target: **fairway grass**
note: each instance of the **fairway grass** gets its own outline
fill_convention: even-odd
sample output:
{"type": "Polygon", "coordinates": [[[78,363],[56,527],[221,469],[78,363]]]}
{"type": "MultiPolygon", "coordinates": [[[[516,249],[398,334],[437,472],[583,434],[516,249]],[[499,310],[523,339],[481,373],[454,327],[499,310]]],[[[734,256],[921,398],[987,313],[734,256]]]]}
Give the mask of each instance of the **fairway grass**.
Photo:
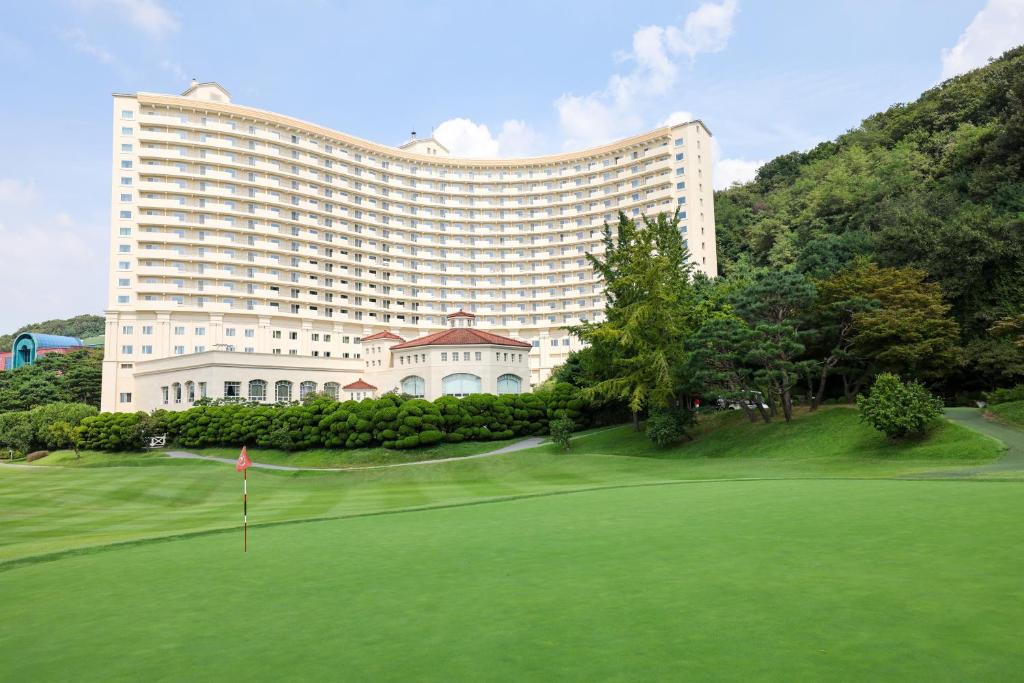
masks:
{"type": "Polygon", "coordinates": [[[250,553],[240,553],[241,476],[229,465],[146,454],[53,454],[48,466],[0,467],[0,607],[9,628],[0,651],[0,681],[209,680],[741,680],[1007,680],[1023,663],[1016,640],[1024,626],[1022,472],[983,470],[1004,452],[1001,442],[949,421],[922,440],[889,443],[844,408],[829,408],[785,424],[751,424],[734,412],[702,421],[693,442],[659,450],[627,426],[577,435],[569,453],[550,445],[484,458],[352,472],[249,472],[250,553]],[[994,480],[901,480],[966,470],[994,480]]]}
{"type": "Polygon", "coordinates": [[[1018,483],[922,481],[763,481],[690,483],[607,490],[407,513],[253,529],[247,555],[242,555],[238,536],[221,534],[127,548],[20,567],[4,572],[0,595],[9,629],[0,658],[0,679],[16,681],[190,680],[194,681],[349,680],[439,681],[604,680],[929,680],[936,681],[1009,680],[1020,671],[1019,635],[1024,615],[1019,567],[1024,566],[1024,504],[1018,483]]]}

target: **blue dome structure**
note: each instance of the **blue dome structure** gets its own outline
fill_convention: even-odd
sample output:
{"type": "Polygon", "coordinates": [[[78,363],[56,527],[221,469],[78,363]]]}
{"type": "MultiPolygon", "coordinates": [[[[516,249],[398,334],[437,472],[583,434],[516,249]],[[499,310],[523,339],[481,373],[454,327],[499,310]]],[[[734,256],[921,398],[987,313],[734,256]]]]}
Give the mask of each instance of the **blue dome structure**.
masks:
{"type": "Polygon", "coordinates": [[[17,336],[12,345],[10,369],[16,369],[21,366],[33,364],[38,357],[52,351],[59,350],[63,351],[85,347],[83,340],[75,337],[34,333],[22,333],[17,336]]]}

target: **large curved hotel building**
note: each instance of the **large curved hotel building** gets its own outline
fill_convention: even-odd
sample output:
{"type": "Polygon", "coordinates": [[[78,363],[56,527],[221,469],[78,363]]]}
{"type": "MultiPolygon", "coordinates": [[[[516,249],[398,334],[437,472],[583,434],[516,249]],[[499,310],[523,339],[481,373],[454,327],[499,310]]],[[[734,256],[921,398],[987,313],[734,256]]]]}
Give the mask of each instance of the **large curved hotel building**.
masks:
{"type": "Polygon", "coordinates": [[[435,139],[412,139],[397,148],[374,143],[285,116],[232,104],[228,92],[215,83],[194,84],[180,96],[143,93],[114,96],[111,258],[103,391],[103,410],[183,409],[202,397],[292,401],[311,391],[325,391],[342,398],[359,398],[396,389],[431,398],[443,394],[525,391],[545,378],[579,344],[564,328],[583,320],[601,320],[604,298],[584,253],[601,253],[602,226],[622,211],[631,216],[679,210],[693,260],[708,275],[717,272],[710,133],[700,121],[665,127],[597,148],[549,156],[515,159],[453,158],[435,139]]]}

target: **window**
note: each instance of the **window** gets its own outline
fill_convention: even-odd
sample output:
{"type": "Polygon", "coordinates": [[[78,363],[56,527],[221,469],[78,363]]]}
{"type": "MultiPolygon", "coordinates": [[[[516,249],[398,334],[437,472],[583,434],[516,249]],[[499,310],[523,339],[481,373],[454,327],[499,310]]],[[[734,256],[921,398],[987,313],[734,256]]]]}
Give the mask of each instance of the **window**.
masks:
{"type": "Polygon", "coordinates": [[[182,345],[178,345],[174,347],[174,354],[177,355],[183,355],[185,352],[185,347],[182,345]]]}
{"type": "Polygon", "coordinates": [[[125,355],[131,355],[133,352],[133,346],[131,345],[122,345],[121,349],[121,353],[125,355]]]}
{"type": "Polygon", "coordinates": [[[317,387],[317,383],[312,381],[303,381],[300,385],[299,396],[300,400],[311,394],[316,393],[317,387]]]}
{"type": "Polygon", "coordinates": [[[249,381],[248,388],[248,401],[261,402],[266,401],[267,393],[267,383],[265,380],[258,379],[249,381]]]}
{"type": "Polygon", "coordinates": [[[161,387],[162,403],[165,405],[169,403],[169,388],[170,387],[166,386],[161,387]]]}
{"type": "Polygon", "coordinates": [[[443,386],[443,394],[448,396],[461,397],[476,393],[481,393],[482,389],[481,377],[467,373],[456,373],[443,378],[442,382],[443,386]]]}
{"type": "Polygon", "coordinates": [[[442,352],[441,355],[441,361],[447,361],[448,357],[448,356],[447,352],[442,352]]]}
{"type": "Polygon", "coordinates": [[[134,330],[133,326],[127,325],[123,326],[122,327],[122,334],[129,335],[133,334],[134,330]]]}
{"type": "Polygon", "coordinates": [[[678,138],[674,140],[674,145],[677,146],[681,146],[685,143],[684,142],[683,138],[678,138]]]}
{"type": "Polygon", "coordinates": [[[153,351],[153,349],[152,345],[144,345],[141,347],[141,351],[143,355],[152,355],[153,351]]]}
{"type": "Polygon", "coordinates": [[[195,387],[195,383],[191,381],[187,381],[185,385],[186,394],[186,398],[188,403],[194,403],[196,396],[195,387]]]}
{"type": "Polygon", "coordinates": [[[121,134],[124,135],[132,135],[133,133],[133,127],[127,126],[121,128],[121,134]]]}
{"type": "Polygon", "coordinates": [[[482,352],[478,351],[476,352],[475,353],[475,361],[481,361],[482,359],[482,352]]]}
{"type": "Polygon", "coordinates": [[[181,384],[176,382],[172,384],[172,392],[174,399],[174,404],[180,404],[182,401],[182,388],[181,384]]]}
{"type": "Polygon", "coordinates": [[[278,402],[290,402],[292,395],[292,382],[284,380],[276,381],[275,388],[275,400],[278,402]]]}
{"type": "Polygon", "coordinates": [[[235,381],[224,381],[224,399],[236,399],[240,397],[240,392],[241,382],[235,381]]]}
{"type": "Polygon", "coordinates": [[[199,386],[199,394],[200,398],[205,398],[208,396],[207,389],[207,382],[200,382],[198,386],[199,386]]]}
{"type": "Polygon", "coordinates": [[[505,374],[498,377],[497,386],[497,394],[517,394],[521,393],[521,387],[522,381],[520,377],[512,374],[505,374]]]}
{"type": "Polygon", "coordinates": [[[338,400],[339,396],[340,387],[339,383],[333,382],[328,382],[324,384],[324,392],[334,400],[338,400]]]}
{"type": "Polygon", "coordinates": [[[129,210],[123,210],[119,211],[119,217],[122,219],[130,219],[132,216],[132,212],[129,210]]]}
{"type": "Polygon", "coordinates": [[[134,112],[130,110],[121,110],[121,120],[133,120],[134,116],[134,112]]]}
{"type": "Polygon", "coordinates": [[[401,380],[401,392],[408,395],[419,398],[423,398],[425,395],[425,382],[423,378],[418,376],[410,376],[401,380]]]}
{"type": "Polygon", "coordinates": [[[153,327],[151,326],[143,326],[142,329],[142,334],[145,335],[152,335],[153,333],[153,327]]]}

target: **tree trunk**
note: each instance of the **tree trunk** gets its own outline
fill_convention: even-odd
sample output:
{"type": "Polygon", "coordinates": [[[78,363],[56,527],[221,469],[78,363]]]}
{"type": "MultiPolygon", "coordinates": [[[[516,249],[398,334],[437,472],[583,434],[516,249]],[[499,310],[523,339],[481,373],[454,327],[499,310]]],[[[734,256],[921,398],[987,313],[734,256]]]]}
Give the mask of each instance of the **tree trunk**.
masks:
{"type": "Polygon", "coordinates": [[[848,376],[845,374],[842,375],[843,391],[845,400],[847,404],[852,403],[852,397],[850,392],[850,388],[848,376]]]}
{"type": "Polygon", "coordinates": [[[740,403],[741,408],[751,423],[756,423],[757,417],[745,401],[741,400],[740,403]]]}
{"type": "Polygon", "coordinates": [[[818,388],[817,392],[814,395],[812,401],[810,410],[815,411],[820,406],[827,382],[828,372],[828,366],[823,364],[819,379],[818,388]]]}
{"type": "Polygon", "coordinates": [[[640,417],[638,411],[633,411],[632,416],[633,414],[633,422],[634,430],[637,432],[641,431],[640,426],[640,417]]]}
{"type": "Polygon", "coordinates": [[[792,406],[791,391],[788,387],[782,390],[782,407],[785,420],[789,423],[792,419],[792,406]]]}

